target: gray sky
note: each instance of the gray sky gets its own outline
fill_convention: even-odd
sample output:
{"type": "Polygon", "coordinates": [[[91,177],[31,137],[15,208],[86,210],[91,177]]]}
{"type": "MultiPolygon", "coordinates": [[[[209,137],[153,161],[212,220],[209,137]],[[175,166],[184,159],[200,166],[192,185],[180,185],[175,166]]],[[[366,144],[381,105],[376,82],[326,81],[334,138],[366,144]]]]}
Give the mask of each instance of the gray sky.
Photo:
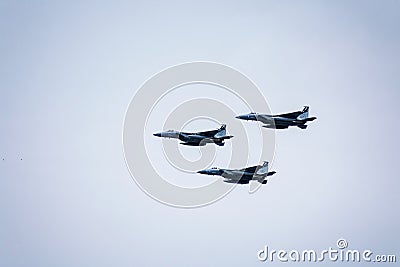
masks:
{"type": "Polygon", "coordinates": [[[400,3],[395,1],[258,1],[243,3],[229,1],[173,2],[132,1],[104,4],[98,2],[0,1],[0,127],[1,131],[0,154],[4,161],[0,162],[0,266],[239,266],[261,265],[255,253],[265,245],[278,249],[324,249],[335,245],[337,238],[345,237],[353,249],[370,249],[382,254],[396,254],[400,249],[398,226],[399,181],[396,169],[400,152],[398,116],[400,53],[400,3]],[[133,183],[125,164],[122,149],[122,127],[125,111],[136,89],[152,75],[169,66],[195,60],[215,61],[234,67],[251,78],[265,95],[274,113],[293,111],[309,104],[311,115],[319,117],[306,130],[292,129],[276,133],[276,151],[273,169],[278,172],[268,184],[255,194],[249,195],[246,187],[238,187],[221,201],[201,209],[185,210],[165,206],[148,197],[133,183]]]}

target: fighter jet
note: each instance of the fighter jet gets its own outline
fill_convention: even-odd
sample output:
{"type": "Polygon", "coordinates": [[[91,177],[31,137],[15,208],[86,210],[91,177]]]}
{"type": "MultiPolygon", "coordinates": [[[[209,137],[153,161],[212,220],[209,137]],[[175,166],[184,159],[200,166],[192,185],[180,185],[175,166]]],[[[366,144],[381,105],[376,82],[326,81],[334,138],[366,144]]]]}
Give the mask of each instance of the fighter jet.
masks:
{"type": "Polygon", "coordinates": [[[226,169],[222,169],[214,167],[209,169],[202,170],[197,172],[201,174],[212,175],[218,175],[224,178],[224,182],[228,183],[249,184],[250,180],[255,180],[263,184],[267,184],[267,176],[272,176],[277,172],[273,171],[269,172],[268,169],[268,162],[264,161],[262,165],[258,165],[241,169],[235,170],[226,169]]]}
{"type": "Polygon", "coordinates": [[[173,130],[152,134],[157,137],[174,138],[183,141],[179,144],[190,146],[204,146],[208,143],[214,143],[219,146],[224,146],[224,141],[233,137],[234,136],[226,135],[226,125],[222,123],[221,127],[215,130],[193,133],[184,132],[180,132],[173,130]]]}
{"type": "Polygon", "coordinates": [[[248,114],[236,116],[237,119],[259,121],[266,124],[262,126],[266,128],[279,129],[285,129],[291,126],[296,126],[302,129],[306,129],[307,127],[306,122],[312,121],[316,119],[316,117],[309,117],[309,107],[305,106],[303,110],[294,112],[277,115],[260,114],[252,112],[248,114]]]}

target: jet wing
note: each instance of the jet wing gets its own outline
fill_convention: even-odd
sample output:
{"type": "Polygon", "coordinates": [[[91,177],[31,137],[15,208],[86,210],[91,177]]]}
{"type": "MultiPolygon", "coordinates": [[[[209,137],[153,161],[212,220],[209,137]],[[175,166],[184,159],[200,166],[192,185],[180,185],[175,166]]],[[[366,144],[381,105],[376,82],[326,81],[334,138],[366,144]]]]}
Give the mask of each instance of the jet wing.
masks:
{"type": "Polygon", "coordinates": [[[269,124],[273,122],[273,117],[272,115],[264,114],[258,114],[257,117],[257,121],[259,121],[266,124],[269,124]]]}
{"type": "Polygon", "coordinates": [[[291,120],[287,121],[286,120],[284,121],[278,120],[280,119],[275,119],[275,123],[273,125],[272,123],[264,124],[263,127],[267,128],[284,129],[288,128],[291,124],[292,122],[291,120]]]}
{"type": "Polygon", "coordinates": [[[194,146],[205,145],[208,138],[204,136],[196,134],[188,134],[184,136],[186,138],[185,142],[181,143],[181,144],[190,146],[194,146]]]}
{"type": "Polygon", "coordinates": [[[257,165],[255,166],[248,167],[241,169],[239,170],[241,171],[248,172],[250,173],[254,173],[259,166],[257,165]]]}
{"type": "Polygon", "coordinates": [[[295,111],[297,112],[283,113],[285,114],[274,115],[274,117],[281,117],[289,119],[295,119],[304,112],[300,111],[295,111]]]}
{"type": "Polygon", "coordinates": [[[262,127],[273,129],[286,129],[290,126],[286,125],[274,125],[276,126],[270,125],[263,125],[262,127]]]}
{"type": "MultiPolygon", "coordinates": [[[[248,184],[250,183],[250,179],[243,179],[239,180],[231,179],[224,179],[223,182],[230,183],[244,184],[248,184]]],[[[257,181],[262,184],[267,184],[267,180],[268,181],[265,177],[260,177],[257,181]]]]}
{"type": "Polygon", "coordinates": [[[237,180],[233,179],[224,179],[223,182],[230,183],[244,184],[248,184],[250,180],[246,179],[237,180]]]}
{"type": "Polygon", "coordinates": [[[204,146],[205,144],[206,143],[196,142],[181,142],[180,144],[188,146],[204,146]]]}
{"type": "Polygon", "coordinates": [[[195,133],[195,135],[204,136],[204,137],[211,138],[215,136],[220,130],[218,129],[216,130],[212,130],[200,132],[195,133]]]}
{"type": "Polygon", "coordinates": [[[301,112],[295,112],[291,113],[273,116],[273,124],[271,121],[266,123],[262,126],[268,128],[284,129],[294,125],[297,120],[296,114],[299,113],[301,114],[301,112]]]}
{"type": "Polygon", "coordinates": [[[256,180],[260,183],[262,183],[266,180],[267,174],[263,175],[255,175],[254,178],[256,180]]]}

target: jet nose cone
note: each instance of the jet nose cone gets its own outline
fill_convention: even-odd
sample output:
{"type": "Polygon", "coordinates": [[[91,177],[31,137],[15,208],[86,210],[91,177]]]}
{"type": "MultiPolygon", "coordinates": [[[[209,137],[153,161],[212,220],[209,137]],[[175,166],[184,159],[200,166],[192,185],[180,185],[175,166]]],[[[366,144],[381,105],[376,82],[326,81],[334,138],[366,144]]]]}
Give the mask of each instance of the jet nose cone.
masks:
{"type": "Polygon", "coordinates": [[[153,135],[157,137],[161,137],[161,133],[154,133],[153,135]]]}
{"type": "Polygon", "coordinates": [[[235,118],[243,120],[257,120],[257,118],[256,113],[251,113],[247,114],[244,114],[236,116],[235,118]]]}
{"type": "Polygon", "coordinates": [[[207,170],[199,170],[201,171],[197,171],[197,173],[202,174],[207,174],[208,173],[207,170]]]}
{"type": "Polygon", "coordinates": [[[245,115],[239,115],[234,118],[241,119],[245,119],[245,115]]]}

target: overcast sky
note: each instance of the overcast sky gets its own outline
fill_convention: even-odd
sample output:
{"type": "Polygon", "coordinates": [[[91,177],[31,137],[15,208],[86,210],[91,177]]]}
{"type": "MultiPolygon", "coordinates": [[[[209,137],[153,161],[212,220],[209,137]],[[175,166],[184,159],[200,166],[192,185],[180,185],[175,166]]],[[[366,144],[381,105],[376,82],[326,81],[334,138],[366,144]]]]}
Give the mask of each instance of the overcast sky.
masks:
{"type": "Polygon", "coordinates": [[[397,169],[400,149],[399,106],[400,70],[400,1],[218,1],[130,1],[105,4],[94,1],[0,1],[0,161],[0,266],[253,266],[272,263],[259,263],[256,253],[266,245],[273,249],[325,249],[336,246],[337,238],[346,238],[351,249],[370,249],[379,254],[399,254],[399,177],[397,169]],[[161,204],[144,194],[131,178],[124,160],[122,140],[122,128],[125,112],[133,95],[143,82],[156,73],[172,65],[197,60],[213,61],[231,66],[251,78],[266,97],[273,113],[291,112],[309,104],[311,116],[319,117],[305,130],[294,128],[277,132],[273,169],[278,172],[265,187],[250,196],[247,186],[239,186],[217,203],[198,209],[178,209],[161,204]]]}

